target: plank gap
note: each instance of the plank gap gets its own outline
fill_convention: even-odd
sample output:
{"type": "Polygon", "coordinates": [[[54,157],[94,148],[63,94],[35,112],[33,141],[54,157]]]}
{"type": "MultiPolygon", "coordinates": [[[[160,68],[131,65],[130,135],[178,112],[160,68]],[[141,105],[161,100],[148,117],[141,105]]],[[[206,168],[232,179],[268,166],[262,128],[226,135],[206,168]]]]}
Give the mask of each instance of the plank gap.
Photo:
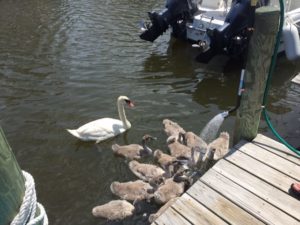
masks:
{"type": "Polygon", "coordinates": [[[294,163],[300,166],[300,158],[297,154],[293,152],[281,143],[277,142],[274,140],[266,136],[259,134],[258,134],[256,138],[252,141],[253,144],[267,151],[277,155],[278,156],[284,159],[294,163]]]}
{"type": "Polygon", "coordinates": [[[157,225],[191,225],[191,224],[188,220],[175,210],[171,207],[170,206],[167,210],[154,221],[157,225]]]}
{"type": "Polygon", "coordinates": [[[178,212],[181,211],[181,213],[180,214],[185,216],[187,220],[193,224],[210,225],[212,224],[217,225],[227,225],[228,223],[214,213],[212,212],[193,198],[189,195],[185,193],[185,194],[181,196],[179,200],[174,205],[173,203],[172,208],[178,212]]]}
{"type": "Polygon", "coordinates": [[[248,148],[250,147],[245,145],[240,148],[235,150],[247,155],[252,158],[282,173],[298,181],[300,181],[300,172],[298,175],[296,171],[300,171],[300,167],[293,163],[293,166],[287,164],[292,162],[289,161],[282,158],[282,162],[280,164],[277,164],[276,164],[274,159],[275,157],[277,157],[276,161],[280,161],[279,160],[277,155],[272,153],[274,156],[274,158],[270,158],[268,158],[273,160],[273,163],[270,163],[269,161],[261,159],[257,153],[254,153],[255,150],[252,152],[252,150],[248,148]],[[280,165],[282,165],[280,169],[280,165]],[[296,167],[294,168],[290,168],[292,167],[296,167]],[[290,169],[290,171],[287,170],[290,169]]]}
{"type": "Polygon", "coordinates": [[[193,198],[205,207],[217,215],[225,221],[230,224],[237,225],[243,224],[244,225],[251,225],[255,224],[258,225],[264,225],[261,221],[251,214],[240,207],[225,196],[221,194],[205,184],[199,179],[188,191],[187,193],[193,198]]]}
{"type": "Polygon", "coordinates": [[[282,211],[268,203],[242,187],[238,185],[222,175],[215,171],[216,170],[210,169],[202,178],[201,176],[201,181],[216,191],[220,193],[228,199],[229,199],[237,205],[245,210],[258,219],[267,224],[276,224],[280,225],[285,224],[289,224],[299,225],[299,221],[296,220],[282,211]]]}
{"type": "Polygon", "coordinates": [[[299,221],[300,219],[300,212],[298,208],[300,206],[299,201],[276,187],[264,181],[258,177],[249,173],[246,171],[234,165],[227,161],[223,160],[217,163],[212,169],[224,176],[228,179],[242,187],[258,197],[264,201],[265,201],[294,218],[299,221]]]}
{"type": "Polygon", "coordinates": [[[238,151],[233,155],[223,160],[225,160],[254,175],[265,181],[270,184],[275,185],[279,189],[286,193],[288,193],[290,187],[292,183],[297,182],[297,180],[285,174],[280,171],[275,169],[252,157],[242,152],[238,151]]]}
{"type": "MultiPolygon", "coordinates": [[[[186,192],[187,195],[196,201],[202,206],[205,207],[205,208],[216,216],[218,217],[225,222],[229,224],[231,224],[230,221],[229,221],[225,218],[223,217],[219,214],[214,211],[205,205],[198,199],[192,195],[190,193],[186,192]]],[[[194,186],[196,184],[195,182],[194,186]]],[[[196,181],[199,182],[201,181],[196,181]]]]}

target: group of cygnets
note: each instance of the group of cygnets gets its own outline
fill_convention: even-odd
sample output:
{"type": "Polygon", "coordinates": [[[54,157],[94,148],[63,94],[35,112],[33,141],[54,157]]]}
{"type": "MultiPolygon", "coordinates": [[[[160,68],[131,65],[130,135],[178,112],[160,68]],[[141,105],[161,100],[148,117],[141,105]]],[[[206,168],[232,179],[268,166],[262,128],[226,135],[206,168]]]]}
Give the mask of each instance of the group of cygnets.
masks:
{"type": "Polygon", "coordinates": [[[193,183],[196,174],[207,169],[207,163],[218,160],[228,153],[229,149],[229,134],[226,132],[221,132],[218,138],[208,144],[198,136],[191,131],[187,132],[178,124],[168,119],[163,120],[164,131],[168,137],[167,142],[169,154],[159,149],[152,151],[148,143],[155,138],[147,134],[143,136],[141,145],[137,144],[133,144],[121,146],[117,144],[112,144],[112,150],[114,154],[124,157],[130,160],[128,164],[129,168],[138,179],[134,181],[124,182],[114,182],[110,185],[110,189],[113,194],[119,197],[122,200],[113,200],[103,205],[97,206],[93,208],[92,213],[95,217],[101,217],[110,220],[121,220],[133,215],[135,212],[135,204],[139,201],[153,201],[162,207],[155,214],[151,214],[148,219],[150,224],[193,183]],[[146,163],[141,163],[137,160],[147,156],[154,156],[157,165],[146,163]]]}

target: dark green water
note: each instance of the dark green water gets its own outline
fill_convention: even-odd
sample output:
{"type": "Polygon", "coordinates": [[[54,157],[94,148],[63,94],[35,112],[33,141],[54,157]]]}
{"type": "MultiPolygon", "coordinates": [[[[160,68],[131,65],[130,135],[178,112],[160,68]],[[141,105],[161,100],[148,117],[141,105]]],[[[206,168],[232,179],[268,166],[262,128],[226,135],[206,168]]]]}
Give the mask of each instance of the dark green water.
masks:
{"type": "MultiPolygon", "coordinates": [[[[95,206],[117,198],[111,194],[109,187],[112,181],[127,181],[135,179],[127,167],[127,162],[113,155],[109,147],[114,143],[138,143],[145,132],[160,138],[151,147],[167,150],[162,125],[163,118],[169,118],[181,124],[185,129],[199,133],[208,121],[217,114],[234,106],[240,70],[235,66],[228,72],[222,72],[223,58],[216,59],[207,66],[194,61],[197,51],[186,44],[171,40],[168,33],[158,39],[152,44],[140,40],[138,26],[140,19],[146,17],[146,12],[154,8],[159,10],[165,3],[156,1],[120,0],[116,1],[90,0],[67,1],[63,0],[15,0],[1,1],[0,8],[0,123],[22,169],[31,173],[35,178],[38,200],[45,206],[51,225],[74,224],[108,224],[105,220],[92,218],[91,209],[95,206]],[[116,100],[119,95],[127,95],[135,102],[136,108],[127,111],[127,115],[132,124],[132,129],[124,135],[112,140],[98,145],[80,142],[66,132],[65,128],[73,128],[95,119],[103,117],[117,117],[116,100]]],[[[300,127],[299,88],[290,83],[290,79],[300,71],[298,64],[287,62],[282,56],[278,62],[270,94],[270,115],[275,126],[283,136],[295,146],[299,146],[300,127]]],[[[235,117],[227,118],[221,128],[232,134],[235,117]]],[[[124,224],[143,224],[143,217],[138,215],[124,224]]],[[[273,137],[262,120],[260,132],[273,137]]],[[[149,206],[149,211],[155,210],[155,206],[149,206]]]]}

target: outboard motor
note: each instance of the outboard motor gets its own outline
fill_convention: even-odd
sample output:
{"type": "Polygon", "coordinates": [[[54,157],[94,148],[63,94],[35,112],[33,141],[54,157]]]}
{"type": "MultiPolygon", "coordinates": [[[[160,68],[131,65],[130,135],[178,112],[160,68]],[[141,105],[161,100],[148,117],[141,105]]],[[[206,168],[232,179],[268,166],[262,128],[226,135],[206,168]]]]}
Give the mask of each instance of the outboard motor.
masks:
{"type": "Polygon", "coordinates": [[[148,15],[152,24],[147,26],[146,25],[146,29],[140,36],[141,39],[152,42],[161,35],[167,30],[170,25],[173,30],[173,34],[175,37],[184,36],[185,34],[185,23],[180,23],[179,21],[193,20],[193,14],[198,11],[197,4],[197,0],[166,0],[166,8],[159,13],[155,12],[149,12],[148,15]]]}
{"type": "Polygon", "coordinates": [[[231,57],[240,56],[245,50],[248,44],[250,32],[249,28],[252,28],[254,24],[254,20],[255,8],[251,6],[251,0],[233,0],[231,7],[224,21],[223,25],[217,28],[211,29],[208,28],[206,32],[210,40],[210,45],[208,50],[200,54],[197,58],[198,61],[203,62],[207,62],[215,55],[220,53],[224,53],[230,55],[231,57]]]}
{"type": "Polygon", "coordinates": [[[241,55],[244,55],[248,45],[250,34],[251,36],[254,24],[255,13],[255,9],[259,7],[268,5],[270,0],[259,0],[256,6],[251,6],[251,0],[233,0],[229,11],[225,18],[223,26],[213,29],[214,30],[207,29],[207,33],[210,39],[210,43],[209,50],[198,55],[197,60],[201,62],[207,62],[215,55],[220,53],[224,53],[228,55],[233,58],[240,58],[241,55]]]}
{"type": "Polygon", "coordinates": [[[159,13],[155,12],[152,12],[148,14],[151,21],[151,25],[145,25],[145,30],[140,36],[141,39],[153,42],[157,37],[161,35],[170,27],[172,27],[172,33],[173,37],[189,41],[199,47],[201,53],[198,55],[197,60],[201,62],[207,62],[214,56],[221,53],[238,58],[245,53],[251,33],[251,29],[254,24],[255,9],[269,4],[269,0],[258,0],[257,5],[255,6],[251,6],[251,0],[232,0],[231,6],[229,11],[227,14],[225,8],[223,16],[215,16],[221,13],[220,9],[215,9],[200,11],[198,9],[198,3],[202,3],[203,0],[167,0],[166,4],[166,8],[159,13]]]}

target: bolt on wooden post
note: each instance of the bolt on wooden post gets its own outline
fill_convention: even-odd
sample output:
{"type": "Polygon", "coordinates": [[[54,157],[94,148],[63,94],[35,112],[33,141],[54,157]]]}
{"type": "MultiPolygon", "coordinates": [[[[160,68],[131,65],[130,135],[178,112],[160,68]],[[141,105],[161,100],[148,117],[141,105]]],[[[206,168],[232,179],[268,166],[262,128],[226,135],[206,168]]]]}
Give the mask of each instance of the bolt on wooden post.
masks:
{"type": "Polygon", "coordinates": [[[19,209],[22,203],[25,190],[25,183],[23,175],[21,170],[9,145],[6,139],[3,131],[0,126],[0,225],[7,225],[11,223],[15,216],[19,211],[19,209]]]}
{"type": "Polygon", "coordinates": [[[254,139],[257,134],[261,116],[263,95],[264,93],[267,78],[276,40],[279,24],[279,18],[280,14],[279,9],[267,6],[269,7],[262,7],[257,9],[255,15],[255,20],[254,31],[249,44],[244,84],[245,90],[243,93],[240,106],[237,112],[233,141],[235,145],[239,140],[244,139],[250,141],[254,139]]]}

